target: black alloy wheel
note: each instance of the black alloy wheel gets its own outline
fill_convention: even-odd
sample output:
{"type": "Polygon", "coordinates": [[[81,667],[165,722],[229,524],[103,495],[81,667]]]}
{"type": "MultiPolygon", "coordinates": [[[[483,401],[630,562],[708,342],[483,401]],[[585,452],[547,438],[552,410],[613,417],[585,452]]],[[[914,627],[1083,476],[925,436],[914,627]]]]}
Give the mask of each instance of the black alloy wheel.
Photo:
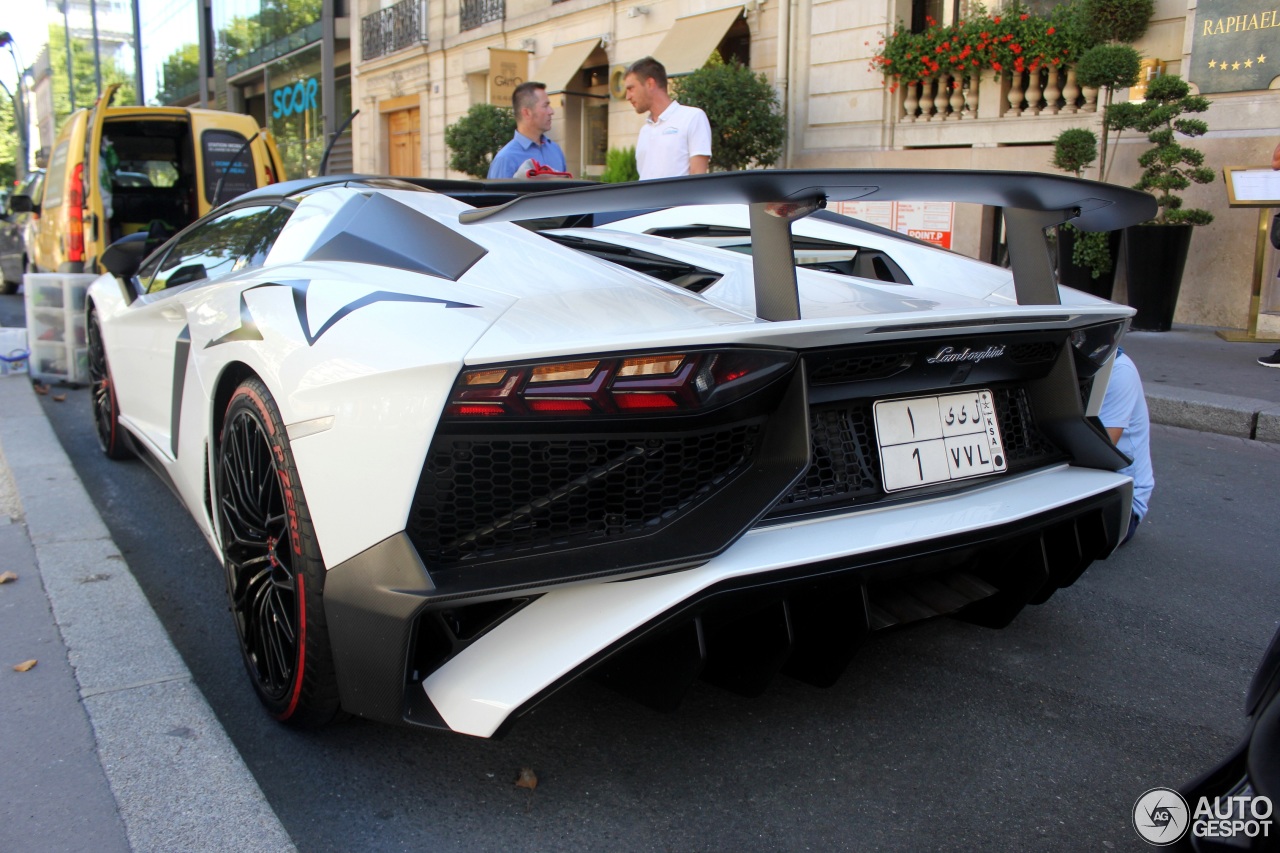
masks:
{"type": "Polygon", "coordinates": [[[87,318],[87,335],[90,382],[95,429],[100,449],[110,459],[125,459],[131,456],[123,431],[119,423],[119,410],[114,386],[107,361],[96,309],[91,306],[87,318]]]}
{"type": "Polygon", "coordinates": [[[321,597],[325,571],[282,421],[270,392],[257,378],[244,381],[233,394],[227,409],[218,450],[216,479],[219,527],[230,603],[245,664],[260,700],[275,718],[295,725],[318,726],[331,721],[340,710],[321,597]]]}

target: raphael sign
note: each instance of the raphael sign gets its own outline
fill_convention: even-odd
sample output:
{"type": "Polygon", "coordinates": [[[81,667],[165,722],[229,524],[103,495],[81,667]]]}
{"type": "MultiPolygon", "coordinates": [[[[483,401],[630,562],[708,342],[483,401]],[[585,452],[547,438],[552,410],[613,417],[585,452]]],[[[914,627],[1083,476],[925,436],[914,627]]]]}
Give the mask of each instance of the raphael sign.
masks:
{"type": "Polygon", "coordinates": [[[1272,79],[1280,74],[1280,7],[1272,0],[1200,0],[1196,9],[1195,26],[1187,78],[1198,86],[1202,94],[1267,89],[1272,79]]]}

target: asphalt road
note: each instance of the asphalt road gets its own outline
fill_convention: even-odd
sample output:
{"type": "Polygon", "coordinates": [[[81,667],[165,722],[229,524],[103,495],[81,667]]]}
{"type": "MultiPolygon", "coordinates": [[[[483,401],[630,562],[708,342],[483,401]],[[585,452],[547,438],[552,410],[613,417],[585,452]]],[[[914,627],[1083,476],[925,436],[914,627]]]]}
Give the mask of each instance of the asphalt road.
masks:
{"type": "Polygon", "coordinates": [[[676,714],[656,714],[588,680],[561,691],[498,741],[406,730],[355,720],[312,735],[284,729],[262,714],[242,670],[218,565],[191,521],[161,483],[139,462],[111,463],[100,455],[91,432],[87,390],[78,390],[61,403],[42,398],[56,430],[147,596],[300,851],[467,850],[1146,849],[1130,825],[1130,809],[1144,790],[1182,783],[1225,755],[1242,732],[1242,693],[1280,617],[1275,485],[1280,479],[1280,446],[1154,426],[1156,485],[1150,516],[1130,546],[1000,632],[942,619],[874,637],[836,687],[824,691],[780,677],[763,697],[751,701],[699,684],[676,714]],[[522,767],[534,769],[540,782],[533,792],[512,784],[522,767]]]}

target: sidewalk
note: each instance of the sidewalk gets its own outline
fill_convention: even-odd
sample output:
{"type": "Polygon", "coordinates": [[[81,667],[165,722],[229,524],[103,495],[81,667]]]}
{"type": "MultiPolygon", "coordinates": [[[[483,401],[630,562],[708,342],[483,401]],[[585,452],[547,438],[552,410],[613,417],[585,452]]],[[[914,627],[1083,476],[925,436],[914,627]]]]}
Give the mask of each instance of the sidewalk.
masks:
{"type": "Polygon", "coordinates": [[[0,769],[0,851],[292,851],[292,843],[198,688],[134,579],[55,436],[26,377],[0,377],[0,573],[13,572],[18,579],[0,585],[0,741],[5,747],[0,769]],[[37,665],[23,673],[12,668],[33,658],[37,665]]]}
{"type": "MultiPolygon", "coordinates": [[[[14,572],[18,580],[0,585],[0,739],[6,747],[0,773],[0,851],[220,851],[293,850],[291,841],[205,700],[133,578],[62,449],[26,377],[0,378],[0,572],[14,572]],[[29,672],[16,672],[11,667],[32,658],[39,662],[29,672]]],[[[1142,373],[1153,422],[1273,442],[1280,442],[1280,371],[1255,364],[1273,346],[1222,342],[1209,328],[1182,327],[1167,333],[1129,333],[1123,345],[1142,373]]]]}
{"type": "Polygon", "coordinates": [[[1152,422],[1203,431],[1280,443],[1280,369],[1261,367],[1255,360],[1276,350],[1276,344],[1229,343],[1220,339],[1211,328],[1183,326],[1168,332],[1129,332],[1121,345],[1137,365],[1142,379],[1152,422]]]}

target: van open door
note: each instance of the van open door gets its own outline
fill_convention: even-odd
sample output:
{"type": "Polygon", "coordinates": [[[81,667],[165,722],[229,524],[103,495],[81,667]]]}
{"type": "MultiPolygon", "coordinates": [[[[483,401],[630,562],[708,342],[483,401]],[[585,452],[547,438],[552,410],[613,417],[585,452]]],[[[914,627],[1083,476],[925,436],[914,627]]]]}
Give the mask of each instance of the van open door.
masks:
{"type": "Polygon", "coordinates": [[[192,109],[191,113],[192,131],[196,152],[200,208],[199,215],[203,216],[215,207],[253,189],[280,180],[278,155],[273,159],[274,140],[268,146],[256,122],[251,116],[217,111],[192,109]]]}
{"type": "Polygon", "coordinates": [[[266,163],[269,171],[267,183],[273,183],[282,182],[288,179],[285,174],[282,160],[273,134],[269,131],[264,129],[261,134],[261,149],[260,156],[261,162],[266,163]]]}
{"type": "Polygon", "coordinates": [[[98,272],[97,257],[87,257],[86,253],[97,255],[91,249],[98,244],[99,233],[109,228],[109,213],[105,207],[110,203],[111,186],[109,172],[104,171],[103,156],[112,156],[102,151],[106,112],[121,84],[109,84],[89,113],[84,138],[85,147],[83,158],[72,166],[66,198],[69,216],[66,240],[66,258],[69,263],[83,262],[85,272],[98,272]],[[101,192],[95,192],[91,189],[101,186],[105,176],[107,183],[101,192]],[[83,212],[77,217],[77,208],[83,212]]]}

